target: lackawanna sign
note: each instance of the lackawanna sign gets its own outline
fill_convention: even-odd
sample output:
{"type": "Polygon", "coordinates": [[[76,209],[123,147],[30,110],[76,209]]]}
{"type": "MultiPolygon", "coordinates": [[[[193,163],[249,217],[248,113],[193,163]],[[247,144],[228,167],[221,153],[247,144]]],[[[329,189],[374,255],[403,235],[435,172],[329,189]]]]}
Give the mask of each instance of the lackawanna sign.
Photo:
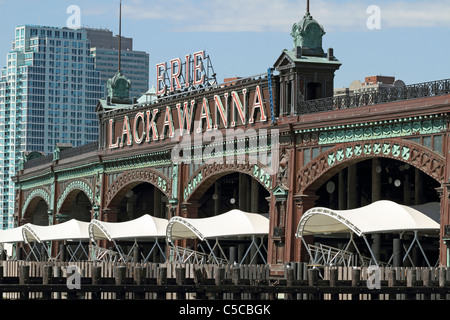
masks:
{"type": "Polygon", "coordinates": [[[251,81],[247,87],[235,86],[235,91],[231,85],[230,90],[224,93],[224,88],[217,89],[218,94],[214,94],[213,90],[205,92],[206,95],[169,105],[162,106],[152,105],[145,109],[132,114],[126,113],[122,119],[110,118],[108,126],[108,149],[115,149],[134,144],[139,145],[169,138],[174,138],[176,134],[181,135],[231,128],[241,126],[267,122],[269,113],[268,106],[265,100],[269,98],[269,88],[259,80],[251,81]]]}

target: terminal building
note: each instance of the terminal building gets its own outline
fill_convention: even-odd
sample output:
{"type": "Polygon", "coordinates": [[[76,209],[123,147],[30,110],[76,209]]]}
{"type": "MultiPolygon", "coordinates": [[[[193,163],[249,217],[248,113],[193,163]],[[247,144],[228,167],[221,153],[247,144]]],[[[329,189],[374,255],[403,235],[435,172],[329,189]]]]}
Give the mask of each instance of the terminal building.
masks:
{"type": "MultiPolygon", "coordinates": [[[[393,86],[334,96],[334,74],[342,66],[332,48],[323,50],[323,28],[308,11],[292,28],[293,49],[281,51],[270,70],[263,67],[261,75],[218,84],[207,71],[207,57],[202,50],[157,66],[157,86],[148,102],[134,104],[129,95],[130,82],[120,70],[108,83],[108,96],[98,102],[96,111],[99,119],[99,141],[82,146],[54,152],[52,158],[36,158],[23,162],[15,178],[15,226],[38,225],[57,226],[73,219],[86,222],[95,221],[96,230],[103,224],[132,222],[146,215],[169,221],[165,241],[160,239],[166,260],[173,258],[178,247],[205,253],[215,251],[216,257],[223,254],[230,262],[241,261],[250,242],[263,253],[252,262],[270,264],[274,273],[287,262],[302,261],[324,264],[374,263],[424,265],[447,265],[447,244],[449,217],[448,121],[450,80],[444,80],[412,85],[393,86]],[[245,238],[251,234],[219,234],[219,230],[232,230],[244,226],[241,218],[228,214],[236,210],[268,219],[265,231],[254,231],[259,237],[245,238]],[[319,257],[325,249],[335,258],[332,262],[319,257]],[[208,221],[208,228],[202,229],[201,221],[208,221]]],[[[93,239],[94,228],[90,228],[90,239],[105,248],[118,241],[111,238],[93,239]]],[[[60,238],[51,250],[51,256],[57,257],[60,238]]],[[[145,257],[153,247],[143,246],[145,257]]]]}

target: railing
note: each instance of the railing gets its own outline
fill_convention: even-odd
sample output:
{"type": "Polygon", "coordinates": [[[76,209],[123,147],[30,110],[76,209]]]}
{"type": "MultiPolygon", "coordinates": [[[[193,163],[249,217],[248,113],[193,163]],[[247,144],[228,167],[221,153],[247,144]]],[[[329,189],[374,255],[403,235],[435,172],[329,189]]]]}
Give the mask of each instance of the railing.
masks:
{"type": "Polygon", "coordinates": [[[84,154],[98,150],[98,140],[94,142],[88,143],[80,146],[67,149],[61,151],[60,154],[60,160],[65,159],[83,154],[84,154]]]}
{"type": "Polygon", "coordinates": [[[450,79],[441,80],[428,82],[403,86],[393,87],[383,87],[365,92],[342,95],[318,99],[304,101],[300,101],[295,111],[296,115],[327,111],[351,108],[397,101],[420,98],[444,95],[450,93],[450,79]]]}
{"type": "Polygon", "coordinates": [[[311,264],[315,264],[329,266],[342,266],[346,267],[359,266],[369,266],[371,263],[371,259],[345,250],[332,247],[321,244],[317,245],[309,245],[309,250],[313,257],[311,260],[311,264]]]}
{"type": "MultiPolygon", "coordinates": [[[[67,149],[61,151],[59,158],[60,160],[69,158],[74,156],[78,156],[84,154],[98,150],[98,141],[92,142],[80,146],[67,149]]],[[[48,155],[39,157],[29,160],[24,163],[24,169],[28,169],[42,165],[52,163],[53,161],[53,153],[48,155]]]]}
{"type": "Polygon", "coordinates": [[[215,257],[211,254],[207,254],[203,252],[198,251],[183,247],[176,246],[174,247],[170,247],[169,258],[170,256],[170,262],[182,263],[197,264],[215,264],[217,259],[219,265],[229,264],[227,260],[219,257],[215,257]]]}
{"type": "Polygon", "coordinates": [[[14,261],[4,261],[0,266],[0,293],[5,298],[13,300],[33,299],[46,300],[54,299],[115,300],[193,299],[206,300],[331,300],[450,300],[450,270],[446,268],[377,268],[378,273],[373,273],[371,269],[362,267],[316,268],[303,263],[291,263],[285,265],[283,276],[271,276],[269,265],[230,265],[222,266],[212,265],[137,263],[122,264],[85,262],[76,264],[39,262],[29,263],[14,261]]]}
{"type": "Polygon", "coordinates": [[[26,169],[30,169],[30,168],[42,165],[51,163],[53,160],[53,156],[51,153],[50,155],[44,156],[39,157],[31,159],[25,162],[23,166],[25,170],[26,169]]]}

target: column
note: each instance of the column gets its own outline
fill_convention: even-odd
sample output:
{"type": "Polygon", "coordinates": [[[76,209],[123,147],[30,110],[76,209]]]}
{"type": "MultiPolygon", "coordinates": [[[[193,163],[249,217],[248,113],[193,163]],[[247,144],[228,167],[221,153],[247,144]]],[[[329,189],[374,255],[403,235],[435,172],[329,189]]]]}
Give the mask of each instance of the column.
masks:
{"type": "Polygon", "coordinates": [[[220,190],[220,180],[219,180],[215,182],[214,187],[215,188],[214,195],[214,215],[218,215],[221,213],[220,210],[221,199],[220,190]]]}
{"type": "Polygon", "coordinates": [[[409,175],[409,171],[405,174],[404,178],[403,189],[403,204],[406,205],[410,205],[411,203],[411,184],[409,175]]]}
{"type": "MultiPolygon", "coordinates": [[[[296,204],[295,210],[296,210],[295,228],[297,227],[302,215],[308,210],[314,207],[314,206],[318,197],[313,194],[304,194],[300,195],[295,195],[294,200],[296,204]]],[[[301,261],[306,262],[310,260],[304,247],[304,243],[299,239],[294,239],[295,235],[290,235],[295,242],[290,249],[287,245],[286,252],[287,250],[286,258],[286,262],[293,261],[301,261]]],[[[306,240],[307,244],[313,242],[313,237],[309,236],[306,240]]]]}
{"type": "Polygon", "coordinates": [[[252,178],[251,181],[251,203],[250,212],[255,213],[259,213],[259,182],[252,178]]]}
{"type": "Polygon", "coordinates": [[[372,184],[371,191],[372,195],[371,200],[372,198],[372,203],[377,201],[381,199],[381,170],[380,161],[378,158],[374,158],[373,160],[372,158],[372,184]]]}
{"type": "Polygon", "coordinates": [[[343,170],[339,172],[338,183],[338,205],[339,210],[345,210],[347,207],[347,197],[345,179],[345,174],[344,170],[343,170]]]}
{"type": "Polygon", "coordinates": [[[357,168],[356,164],[355,164],[348,166],[348,184],[347,205],[347,209],[352,209],[357,207],[358,192],[357,191],[357,168]]]}
{"type": "Polygon", "coordinates": [[[422,204],[423,184],[423,180],[422,173],[419,169],[415,168],[415,181],[414,185],[415,193],[415,205],[417,205],[422,204]]]}
{"type": "Polygon", "coordinates": [[[160,190],[156,187],[153,187],[153,216],[158,217],[164,217],[164,213],[161,212],[161,194],[160,190]]]}
{"type": "MultiPolygon", "coordinates": [[[[372,203],[377,201],[381,199],[381,170],[380,161],[377,157],[372,160],[372,182],[371,193],[372,197],[371,198],[372,203]]],[[[380,258],[380,245],[381,241],[380,237],[381,235],[377,233],[372,235],[372,250],[378,262],[380,258]]]]}
{"type": "Polygon", "coordinates": [[[246,175],[242,173],[239,173],[239,191],[238,189],[239,195],[239,200],[238,205],[239,203],[239,209],[243,211],[247,211],[247,193],[248,195],[247,182],[246,175]]]}

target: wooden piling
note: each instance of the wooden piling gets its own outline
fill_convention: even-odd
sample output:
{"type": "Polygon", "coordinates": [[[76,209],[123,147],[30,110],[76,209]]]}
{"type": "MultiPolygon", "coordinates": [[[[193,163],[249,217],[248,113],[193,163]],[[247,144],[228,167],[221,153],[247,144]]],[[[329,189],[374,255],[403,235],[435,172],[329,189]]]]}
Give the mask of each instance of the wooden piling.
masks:
{"type": "MultiPolygon", "coordinates": [[[[178,286],[182,286],[185,284],[186,276],[186,268],[184,267],[179,267],[175,269],[176,279],[176,283],[178,286]]],[[[186,297],[186,295],[184,291],[183,291],[181,287],[180,290],[177,291],[177,299],[180,300],[184,300],[186,297]]]]}
{"type": "MultiPolygon", "coordinates": [[[[101,278],[102,267],[97,265],[96,265],[92,268],[92,272],[91,279],[93,285],[99,285],[102,283],[101,278]]],[[[95,300],[100,300],[101,298],[101,292],[97,291],[93,291],[95,292],[92,292],[92,299],[95,300]]]]}
{"type": "MultiPolygon", "coordinates": [[[[115,282],[116,286],[122,286],[125,284],[126,278],[126,267],[124,266],[116,266],[114,270],[115,274],[115,282]]],[[[119,300],[124,300],[125,298],[125,293],[121,290],[120,290],[116,292],[116,299],[119,300]]]]}
{"type": "MultiPolygon", "coordinates": [[[[236,266],[232,267],[232,284],[236,286],[239,286],[241,281],[241,270],[240,266],[236,266]]],[[[234,292],[233,295],[233,300],[240,300],[241,298],[241,293],[239,292],[234,292]]]]}
{"type": "MultiPolygon", "coordinates": [[[[337,287],[338,281],[338,272],[337,268],[332,268],[328,271],[330,271],[330,278],[329,282],[331,288],[332,286],[333,288],[337,287]]],[[[338,300],[339,298],[339,294],[337,293],[332,293],[331,296],[331,300],[338,300]]]]}
{"type": "MultiPolygon", "coordinates": [[[[225,281],[225,271],[226,271],[225,267],[221,266],[216,269],[216,272],[214,276],[215,284],[216,286],[220,286],[224,285],[225,281]]],[[[215,295],[216,300],[217,299],[222,300],[223,298],[223,292],[220,292],[215,295]]]]}
{"type": "MultiPolygon", "coordinates": [[[[19,266],[19,284],[22,285],[29,284],[30,276],[30,266],[28,265],[23,265],[19,266]]],[[[29,297],[29,293],[27,292],[22,292],[20,296],[21,296],[21,299],[28,299],[29,297]]]]}
{"type": "MultiPolygon", "coordinates": [[[[313,268],[308,270],[308,284],[310,287],[317,286],[318,282],[318,279],[319,271],[317,268],[313,268]]],[[[315,292],[309,296],[309,299],[314,300],[319,300],[320,295],[318,294],[320,293],[315,292]]]]}
{"type": "MultiPolygon", "coordinates": [[[[134,267],[134,274],[133,272],[134,283],[137,285],[144,285],[146,281],[145,270],[141,265],[138,265],[134,267]]],[[[139,300],[143,300],[145,297],[145,292],[135,292],[134,295],[134,299],[139,300]]]]}
{"type": "MultiPolygon", "coordinates": [[[[417,277],[416,270],[411,268],[408,268],[407,271],[407,282],[406,280],[407,287],[415,287],[416,285],[417,277]]],[[[414,293],[409,293],[411,294],[407,294],[405,298],[408,300],[415,300],[416,298],[416,294],[414,293]]]]}
{"type": "MultiPolygon", "coordinates": [[[[286,283],[287,287],[291,287],[294,286],[295,282],[295,271],[293,267],[291,266],[287,266],[285,270],[286,283]]],[[[287,295],[287,299],[290,300],[296,300],[297,293],[288,293],[287,295]]]]}
{"type": "MultiPolygon", "coordinates": [[[[360,285],[361,270],[357,268],[353,268],[352,271],[352,276],[351,283],[352,287],[359,287],[360,285]]],[[[359,300],[359,293],[353,293],[352,296],[352,300],[359,300]]]]}
{"type": "MultiPolygon", "coordinates": [[[[48,285],[52,283],[53,271],[53,267],[50,265],[45,265],[43,268],[42,282],[44,285],[48,285]]],[[[49,292],[44,292],[43,295],[43,299],[46,300],[50,300],[51,298],[51,293],[49,292]]]]}
{"type": "MultiPolygon", "coordinates": [[[[167,267],[159,267],[157,270],[157,283],[159,286],[163,286],[167,284],[167,267]]],[[[157,299],[159,299],[161,300],[166,298],[166,293],[162,292],[158,292],[157,295],[157,299]]]]}

